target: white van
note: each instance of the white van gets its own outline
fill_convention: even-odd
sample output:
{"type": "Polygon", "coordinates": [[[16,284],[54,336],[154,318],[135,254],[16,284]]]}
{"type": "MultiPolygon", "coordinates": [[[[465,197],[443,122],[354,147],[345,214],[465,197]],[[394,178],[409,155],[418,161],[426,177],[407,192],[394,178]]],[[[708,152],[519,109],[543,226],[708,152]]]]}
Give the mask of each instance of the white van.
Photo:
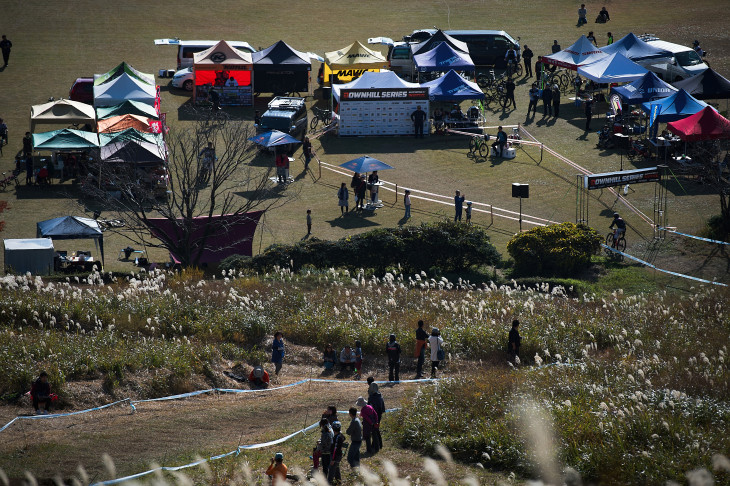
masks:
{"type": "MultiPolygon", "coordinates": [[[[205,50],[215,45],[221,41],[199,40],[181,40],[178,38],[170,38],[166,39],[154,39],[154,45],[173,45],[178,47],[177,58],[177,70],[192,66],[193,62],[193,57],[195,53],[205,50]]],[[[233,47],[242,51],[252,53],[257,51],[248,43],[239,41],[228,41],[233,47]]]]}
{"type": "Polygon", "coordinates": [[[692,48],[660,40],[658,37],[648,34],[637,36],[652,46],[671,52],[672,56],[667,58],[653,59],[649,59],[637,62],[646,68],[656,73],[658,77],[667,82],[671,83],[694,76],[709,68],[700,55],[692,48]]]}

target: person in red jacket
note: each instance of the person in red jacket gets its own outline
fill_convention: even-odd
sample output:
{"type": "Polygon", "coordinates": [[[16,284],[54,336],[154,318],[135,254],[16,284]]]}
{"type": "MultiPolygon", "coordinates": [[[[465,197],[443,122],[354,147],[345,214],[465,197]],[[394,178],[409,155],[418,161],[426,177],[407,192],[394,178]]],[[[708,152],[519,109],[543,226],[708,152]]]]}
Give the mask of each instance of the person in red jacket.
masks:
{"type": "Polygon", "coordinates": [[[248,379],[252,386],[256,388],[264,388],[268,387],[270,379],[269,378],[269,374],[260,366],[255,366],[251,372],[248,379]]]}
{"type": "Polygon", "coordinates": [[[275,163],[276,169],[277,179],[279,183],[286,183],[286,168],[288,164],[288,157],[285,151],[282,151],[277,154],[275,163]]]}
{"type": "Polygon", "coordinates": [[[366,452],[369,454],[373,454],[379,452],[379,444],[377,440],[372,440],[374,432],[379,426],[378,414],[372,406],[367,404],[367,403],[363,397],[359,397],[356,402],[356,407],[361,407],[360,415],[363,423],[363,438],[365,439],[366,447],[366,452]]]}

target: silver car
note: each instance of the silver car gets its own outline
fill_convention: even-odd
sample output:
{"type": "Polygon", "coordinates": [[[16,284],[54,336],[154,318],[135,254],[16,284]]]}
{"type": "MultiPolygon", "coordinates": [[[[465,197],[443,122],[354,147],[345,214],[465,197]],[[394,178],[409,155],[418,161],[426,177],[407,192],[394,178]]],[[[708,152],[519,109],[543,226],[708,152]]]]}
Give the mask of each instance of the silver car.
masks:
{"type": "Polygon", "coordinates": [[[187,91],[192,91],[194,83],[192,68],[188,67],[175,72],[171,83],[172,87],[185,89],[187,91]]]}

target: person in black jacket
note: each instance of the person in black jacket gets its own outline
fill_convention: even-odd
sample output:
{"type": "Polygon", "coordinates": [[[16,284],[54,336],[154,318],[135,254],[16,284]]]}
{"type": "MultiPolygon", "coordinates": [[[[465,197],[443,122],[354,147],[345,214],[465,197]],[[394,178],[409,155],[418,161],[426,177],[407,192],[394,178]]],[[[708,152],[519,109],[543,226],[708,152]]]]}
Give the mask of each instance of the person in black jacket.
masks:
{"type": "Polygon", "coordinates": [[[508,340],[508,349],[510,357],[510,360],[515,361],[515,358],[519,356],[519,350],[521,343],[521,337],[518,330],[519,320],[515,319],[512,324],[512,327],[509,333],[508,340]]]}
{"type": "Polygon", "coordinates": [[[401,350],[399,343],[397,343],[395,334],[390,334],[389,341],[386,346],[386,353],[388,358],[389,370],[389,381],[399,381],[400,356],[401,350]]]}
{"type": "MultiPolygon", "coordinates": [[[[369,385],[368,405],[372,406],[376,411],[378,418],[378,423],[382,423],[382,418],[386,410],[383,398],[376,383],[372,382],[369,385]]],[[[379,428],[375,428],[372,432],[375,449],[382,449],[383,445],[382,436],[379,428]]]]}
{"type": "Polygon", "coordinates": [[[51,402],[51,393],[50,384],[48,381],[48,375],[45,371],[41,371],[39,377],[32,385],[30,393],[32,400],[33,407],[35,411],[36,415],[48,415],[51,402]],[[43,405],[43,410],[39,409],[43,405]]]}
{"type": "Polygon", "coordinates": [[[526,45],[525,45],[523,50],[522,57],[524,61],[525,71],[525,76],[530,79],[533,75],[532,66],[532,59],[534,55],[531,49],[526,45]]]}
{"type": "Polygon", "coordinates": [[[411,119],[414,124],[414,136],[423,138],[424,127],[424,123],[428,115],[422,110],[420,106],[417,106],[415,111],[411,115],[411,119]]]}
{"type": "Polygon", "coordinates": [[[586,122],[585,131],[590,131],[590,126],[592,118],[593,112],[593,106],[594,102],[593,97],[589,97],[585,102],[585,110],[586,122]]]}
{"type": "Polygon", "coordinates": [[[541,98],[542,98],[544,111],[543,116],[552,116],[552,100],[553,98],[552,91],[549,85],[545,85],[544,89],[543,87],[541,98]]]}
{"type": "Polygon", "coordinates": [[[334,485],[341,482],[341,475],[340,464],[343,454],[343,449],[345,438],[341,431],[341,423],[338,421],[332,423],[333,437],[331,459],[327,476],[328,483],[334,485]]]}
{"type": "Polygon", "coordinates": [[[417,359],[417,370],[416,379],[423,378],[422,369],[424,364],[425,358],[425,352],[427,345],[427,341],[429,336],[427,332],[423,329],[424,325],[424,321],[419,319],[418,323],[418,327],[416,331],[416,341],[415,356],[417,359]]]}

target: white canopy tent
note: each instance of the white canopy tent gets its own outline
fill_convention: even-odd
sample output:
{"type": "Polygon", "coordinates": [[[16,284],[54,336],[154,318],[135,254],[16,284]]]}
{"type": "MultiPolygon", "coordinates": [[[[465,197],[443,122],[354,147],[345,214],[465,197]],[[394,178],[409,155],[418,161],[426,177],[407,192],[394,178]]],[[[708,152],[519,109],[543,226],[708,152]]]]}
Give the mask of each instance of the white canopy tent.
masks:
{"type": "Polygon", "coordinates": [[[49,238],[37,238],[33,239],[4,239],[4,253],[5,269],[6,273],[11,272],[18,274],[25,274],[27,271],[34,275],[48,275],[53,271],[54,265],[54,258],[55,252],[52,240],[49,238]]]}
{"type": "Polygon", "coordinates": [[[372,72],[366,71],[357,79],[348,83],[342,84],[337,84],[333,85],[333,95],[335,100],[339,102],[340,94],[342,90],[357,89],[381,89],[404,88],[417,88],[421,86],[417,83],[411,83],[404,80],[391,71],[372,72]]]}

